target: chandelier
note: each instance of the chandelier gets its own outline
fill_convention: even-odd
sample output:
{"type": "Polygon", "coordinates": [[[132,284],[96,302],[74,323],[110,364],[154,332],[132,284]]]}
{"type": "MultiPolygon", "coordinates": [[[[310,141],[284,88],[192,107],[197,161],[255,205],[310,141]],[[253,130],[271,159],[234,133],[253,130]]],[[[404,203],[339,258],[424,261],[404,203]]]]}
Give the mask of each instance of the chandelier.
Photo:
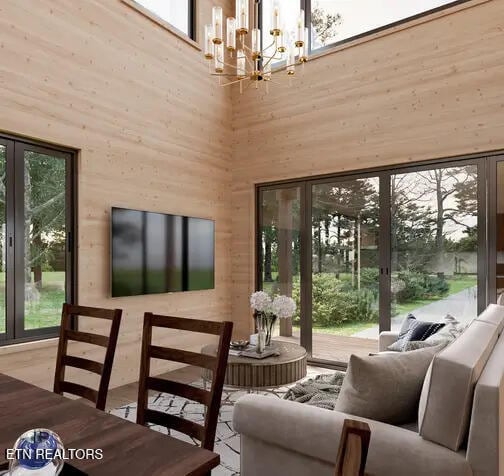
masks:
{"type": "Polygon", "coordinates": [[[272,79],[272,63],[283,62],[280,68],[286,71],[289,77],[294,76],[297,64],[303,64],[307,61],[308,37],[308,30],[305,26],[305,18],[304,11],[300,10],[296,28],[294,32],[289,32],[281,22],[281,15],[280,6],[275,3],[272,10],[270,37],[270,44],[263,48],[261,30],[259,26],[259,6],[260,0],[254,0],[254,11],[252,22],[253,27],[249,29],[249,0],[236,0],[236,17],[227,17],[226,22],[226,31],[224,32],[223,8],[215,5],[212,9],[212,24],[205,25],[204,57],[208,60],[210,75],[219,77],[219,82],[223,86],[239,83],[241,92],[246,81],[258,88],[261,82],[267,85],[272,79]]]}

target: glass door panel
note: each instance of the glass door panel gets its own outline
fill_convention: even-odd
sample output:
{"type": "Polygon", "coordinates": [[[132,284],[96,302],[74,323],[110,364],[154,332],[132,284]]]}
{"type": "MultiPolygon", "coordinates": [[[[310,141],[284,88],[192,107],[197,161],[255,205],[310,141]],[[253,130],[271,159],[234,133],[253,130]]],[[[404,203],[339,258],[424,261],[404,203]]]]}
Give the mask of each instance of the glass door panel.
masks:
{"type": "Polygon", "coordinates": [[[292,297],[296,300],[297,306],[296,314],[292,320],[281,319],[277,324],[272,335],[277,339],[300,343],[300,306],[301,302],[300,281],[300,204],[301,189],[297,185],[284,188],[278,188],[261,190],[259,206],[260,259],[259,266],[259,279],[261,288],[272,296],[281,294],[292,297]]]}
{"type": "Polygon", "coordinates": [[[0,336],[6,332],[6,281],[7,259],[7,249],[6,245],[7,241],[6,226],[7,188],[6,174],[7,168],[6,147],[0,144],[0,254],[0,336]]]}
{"type": "Polygon", "coordinates": [[[411,313],[418,319],[430,321],[440,321],[449,313],[465,323],[477,315],[478,291],[478,172],[476,163],[470,165],[442,167],[391,175],[391,296],[392,330],[398,330],[404,316],[411,313]]]}
{"type": "Polygon", "coordinates": [[[40,329],[58,326],[61,318],[61,308],[66,296],[66,224],[67,214],[66,191],[66,159],[29,150],[24,150],[23,172],[24,182],[24,330],[40,329]]]}
{"type": "Polygon", "coordinates": [[[500,160],[496,162],[496,197],[495,236],[496,240],[495,245],[496,254],[495,258],[495,284],[496,296],[490,296],[492,302],[504,292],[504,161],[500,160]]]}
{"type": "Polygon", "coordinates": [[[340,362],[347,362],[351,353],[366,355],[377,350],[377,340],[379,333],[379,177],[370,177],[316,184],[312,186],[312,205],[311,209],[312,231],[312,273],[311,278],[312,358],[340,362]]]}

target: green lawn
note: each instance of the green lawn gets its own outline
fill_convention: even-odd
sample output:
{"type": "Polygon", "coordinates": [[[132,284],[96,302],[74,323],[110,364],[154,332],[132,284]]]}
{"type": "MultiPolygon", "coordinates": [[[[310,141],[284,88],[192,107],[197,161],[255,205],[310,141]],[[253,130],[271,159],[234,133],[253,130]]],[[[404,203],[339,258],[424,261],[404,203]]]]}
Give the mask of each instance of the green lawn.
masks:
{"type": "MultiPolygon", "coordinates": [[[[65,272],[43,272],[42,287],[38,301],[28,302],[25,303],[25,329],[31,329],[49,327],[59,325],[61,318],[61,309],[62,305],[65,300],[65,293],[64,289],[65,277],[65,272]]],[[[5,316],[5,273],[0,273],[0,316],[5,316]]],[[[0,317],[0,332],[5,332],[5,319],[0,317]]]]}
{"type": "MultiPolygon", "coordinates": [[[[313,333],[321,333],[337,335],[344,336],[349,336],[377,325],[377,322],[347,322],[337,326],[320,327],[314,326],[313,329],[313,333]]],[[[301,329],[297,326],[292,326],[297,332],[301,329]]]]}
{"type": "MultiPolygon", "coordinates": [[[[461,276],[447,279],[450,288],[448,294],[449,295],[455,294],[466,289],[474,286],[477,284],[477,280],[475,276],[461,276]]],[[[395,305],[395,315],[400,315],[409,313],[418,308],[439,300],[444,298],[442,297],[432,297],[434,298],[416,300],[411,302],[398,304],[395,305]]]]}

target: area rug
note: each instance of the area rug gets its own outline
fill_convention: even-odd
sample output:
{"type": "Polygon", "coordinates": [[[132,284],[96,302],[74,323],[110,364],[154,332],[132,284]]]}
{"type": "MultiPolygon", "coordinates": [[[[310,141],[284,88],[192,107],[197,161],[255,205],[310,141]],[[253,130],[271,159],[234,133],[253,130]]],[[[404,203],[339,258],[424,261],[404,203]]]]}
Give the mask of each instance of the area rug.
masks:
{"type": "MultiPolygon", "coordinates": [[[[217,427],[214,451],[220,455],[221,462],[219,467],[212,471],[212,476],[240,476],[240,436],[233,430],[232,423],[234,404],[239,398],[250,393],[246,390],[236,389],[225,387],[223,391],[221,408],[217,427]]],[[[202,424],[204,420],[204,409],[203,405],[181,397],[160,393],[149,397],[149,408],[174,415],[202,424]]],[[[137,403],[135,402],[110,411],[115,415],[135,423],[137,403]]],[[[170,435],[187,442],[198,445],[198,441],[178,432],[155,425],[149,425],[151,429],[170,435]]],[[[281,387],[265,391],[254,391],[254,393],[267,396],[271,398],[283,398],[291,387],[281,387]]],[[[308,372],[307,378],[312,378],[319,374],[321,369],[310,368],[308,372]]],[[[203,380],[191,384],[203,388],[203,380]]]]}

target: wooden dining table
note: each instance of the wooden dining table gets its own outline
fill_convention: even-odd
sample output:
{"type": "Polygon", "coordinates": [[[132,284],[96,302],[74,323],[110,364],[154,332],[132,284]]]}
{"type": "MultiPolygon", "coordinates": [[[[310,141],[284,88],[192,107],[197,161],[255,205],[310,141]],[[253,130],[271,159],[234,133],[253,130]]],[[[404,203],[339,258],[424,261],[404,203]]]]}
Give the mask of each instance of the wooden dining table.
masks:
{"type": "Polygon", "coordinates": [[[0,462],[5,463],[6,450],[13,447],[17,438],[26,431],[35,428],[44,428],[52,430],[59,435],[65,448],[82,449],[103,449],[103,459],[76,459],[69,461],[71,465],[88,475],[155,476],[159,475],[182,476],[195,476],[207,474],[220,463],[219,455],[209,451],[98,410],[81,402],[69,399],[0,373],[0,462]]]}

